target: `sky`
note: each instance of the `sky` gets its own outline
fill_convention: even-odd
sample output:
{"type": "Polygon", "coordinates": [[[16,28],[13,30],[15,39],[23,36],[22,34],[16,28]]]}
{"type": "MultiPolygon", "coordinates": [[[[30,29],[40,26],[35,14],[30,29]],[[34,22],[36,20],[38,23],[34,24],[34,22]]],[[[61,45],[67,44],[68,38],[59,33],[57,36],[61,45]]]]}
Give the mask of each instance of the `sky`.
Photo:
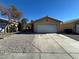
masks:
{"type": "MultiPolygon", "coordinates": [[[[45,16],[47,16],[58,19],[62,21],[68,21],[74,19],[79,18],[79,0],[0,0],[0,3],[4,4],[4,6],[9,7],[9,6],[14,4],[18,9],[21,13],[22,12],[23,17],[28,19],[29,20],[35,20],[45,16]]],[[[2,17],[1,15],[0,17],[2,17]]]]}

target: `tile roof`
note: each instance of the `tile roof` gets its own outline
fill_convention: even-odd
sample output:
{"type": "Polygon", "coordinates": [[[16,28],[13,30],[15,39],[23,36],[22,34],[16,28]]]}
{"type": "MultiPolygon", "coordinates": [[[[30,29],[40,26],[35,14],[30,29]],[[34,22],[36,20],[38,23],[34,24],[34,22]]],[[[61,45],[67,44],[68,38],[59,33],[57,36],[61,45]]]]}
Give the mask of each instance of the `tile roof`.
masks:
{"type": "Polygon", "coordinates": [[[70,23],[75,22],[79,22],[79,18],[75,19],[73,19],[69,21],[63,23],[70,23]]]}

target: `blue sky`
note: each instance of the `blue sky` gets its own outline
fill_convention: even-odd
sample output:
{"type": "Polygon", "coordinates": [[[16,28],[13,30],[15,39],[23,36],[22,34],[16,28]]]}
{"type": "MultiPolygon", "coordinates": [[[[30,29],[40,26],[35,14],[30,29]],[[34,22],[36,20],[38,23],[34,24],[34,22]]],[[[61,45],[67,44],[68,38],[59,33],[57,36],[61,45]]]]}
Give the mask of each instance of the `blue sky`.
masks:
{"type": "Polygon", "coordinates": [[[28,18],[30,20],[34,20],[45,16],[49,16],[53,18],[60,19],[62,21],[67,21],[73,19],[79,18],[79,0],[0,0],[0,3],[2,3],[7,7],[13,4],[15,4],[18,9],[23,13],[23,17],[28,18]]]}

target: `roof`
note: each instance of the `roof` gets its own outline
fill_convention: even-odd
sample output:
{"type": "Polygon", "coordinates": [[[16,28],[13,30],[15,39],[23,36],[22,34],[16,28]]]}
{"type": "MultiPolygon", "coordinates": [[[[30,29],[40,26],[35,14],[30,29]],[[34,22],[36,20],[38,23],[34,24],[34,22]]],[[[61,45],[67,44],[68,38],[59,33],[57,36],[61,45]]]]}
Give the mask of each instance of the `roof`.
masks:
{"type": "Polygon", "coordinates": [[[57,19],[53,18],[52,18],[48,16],[44,16],[46,17],[43,17],[32,22],[34,23],[44,19],[49,19],[59,22],[63,22],[57,19]]]}
{"type": "Polygon", "coordinates": [[[8,21],[3,19],[0,19],[0,23],[8,23],[8,21]]]}
{"type": "Polygon", "coordinates": [[[79,22],[79,18],[75,19],[73,19],[69,21],[63,23],[70,23],[75,22],[79,22]]]}

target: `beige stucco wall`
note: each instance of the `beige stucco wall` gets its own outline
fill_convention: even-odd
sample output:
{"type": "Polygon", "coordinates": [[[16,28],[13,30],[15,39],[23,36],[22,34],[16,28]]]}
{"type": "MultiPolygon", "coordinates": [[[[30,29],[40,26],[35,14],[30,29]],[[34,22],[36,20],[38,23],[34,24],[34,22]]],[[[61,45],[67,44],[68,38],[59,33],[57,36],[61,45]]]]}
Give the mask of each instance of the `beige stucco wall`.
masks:
{"type": "Polygon", "coordinates": [[[47,24],[56,25],[59,33],[60,29],[59,31],[60,26],[60,22],[59,22],[52,20],[48,19],[48,22],[45,18],[44,20],[41,20],[35,23],[34,24],[34,32],[38,31],[37,30],[37,26],[39,25],[43,25],[47,24]]]}
{"type": "Polygon", "coordinates": [[[65,28],[66,29],[73,29],[74,25],[74,23],[64,23],[66,24],[61,24],[60,27],[60,31],[63,32],[65,28]]]}
{"type": "Polygon", "coordinates": [[[79,23],[79,21],[74,22],[64,23],[60,25],[60,31],[63,32],[65,28],[66,29],[73,29],[71,30],[75,31],[75,24],[79,23]]]}

